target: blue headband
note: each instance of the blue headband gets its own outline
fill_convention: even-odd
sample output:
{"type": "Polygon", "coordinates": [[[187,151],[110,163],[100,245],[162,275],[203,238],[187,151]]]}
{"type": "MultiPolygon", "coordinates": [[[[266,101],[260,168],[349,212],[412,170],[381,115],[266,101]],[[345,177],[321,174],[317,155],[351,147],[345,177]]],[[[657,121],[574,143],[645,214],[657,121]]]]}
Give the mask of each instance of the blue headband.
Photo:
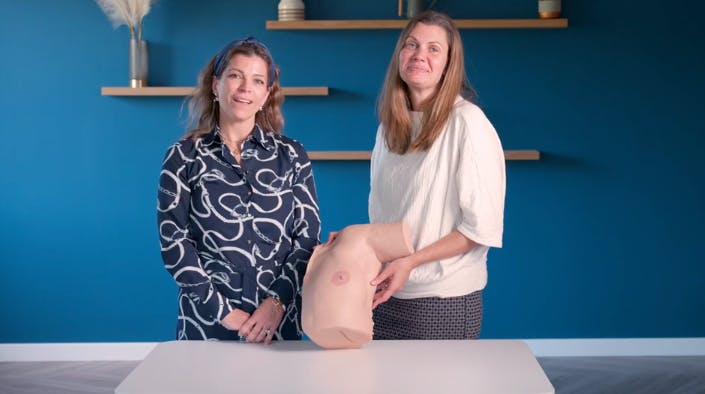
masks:
{"type": "Polygon", "coordinates": [[[269,74],[268,87],[271,87],[274,81],[275,75],[275,69],[273,57],[266,46],[262,42],[251,36],[241,39],[232,41],[220,50],[216,57],[214,68],[214,74],[216,77],[220,77],[226,64],[225,59],[227,55],[233,48],[241,47],[256,47],[264,51],[270,62],[269,67],[269,74]]]}

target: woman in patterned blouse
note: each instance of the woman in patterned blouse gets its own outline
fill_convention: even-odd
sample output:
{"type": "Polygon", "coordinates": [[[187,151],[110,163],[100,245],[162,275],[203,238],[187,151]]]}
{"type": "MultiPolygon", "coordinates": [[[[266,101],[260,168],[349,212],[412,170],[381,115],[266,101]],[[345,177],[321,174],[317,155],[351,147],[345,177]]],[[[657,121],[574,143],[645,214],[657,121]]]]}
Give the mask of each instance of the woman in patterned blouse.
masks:
{"type": "Polygon", "coordinates": [[[281,112],[283,97],[279,84],[279,71],[265,45],[251,37],[229,43],[210,60],[199,76],[199,86],[188,104],[194,128],[167,150],[160,176],[158,198],[158,222],[162,256],[166,268],[179,286],[177,339],[246,340],[252,342],[269,343],[274,339],[300,339],[302,334],[300,323],[301,285],[307,262],[314,246],[319,243],[320,224],[319,211],[310,160],[301,144],[282,135],[283,119],[281,112]]]}

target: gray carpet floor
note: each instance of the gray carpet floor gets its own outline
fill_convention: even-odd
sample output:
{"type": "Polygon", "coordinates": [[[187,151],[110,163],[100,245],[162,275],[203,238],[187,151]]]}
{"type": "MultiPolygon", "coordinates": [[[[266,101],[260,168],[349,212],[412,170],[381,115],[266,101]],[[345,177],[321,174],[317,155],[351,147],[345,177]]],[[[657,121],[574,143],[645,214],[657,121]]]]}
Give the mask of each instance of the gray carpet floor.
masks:
{"type": "MultiPolygon", "coordinates": [[[[537,358],[558,393],[659,393],[705,394],[705,356],[692,357],[549,357],[537,358]]],[[[97,362],[0,362],[0,394],[34,394],[113,393],[118,384],[138,365],[138,361],[101,361],[97,362]]]]}

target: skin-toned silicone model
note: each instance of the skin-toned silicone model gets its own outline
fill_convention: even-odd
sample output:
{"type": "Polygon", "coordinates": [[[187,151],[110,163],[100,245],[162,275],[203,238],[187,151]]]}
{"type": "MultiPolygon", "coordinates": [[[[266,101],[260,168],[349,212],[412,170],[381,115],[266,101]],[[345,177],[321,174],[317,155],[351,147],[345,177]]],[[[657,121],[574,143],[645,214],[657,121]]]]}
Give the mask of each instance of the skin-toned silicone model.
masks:
{"type": "Polygon", "coordinates": [[[380,223],[349,226],[331,236],[327,242],[316,247],[308,264],[304,280],[302,294],[303,300],[302,319],[303,329],[309,338],[321,347],[329,349],[358,348],[371,340],[373,335],[372,302],[376,289],[370,282],[380,271],[382,264],[413,253],[408,224],[401,222],[384,224],[380,223]]]}

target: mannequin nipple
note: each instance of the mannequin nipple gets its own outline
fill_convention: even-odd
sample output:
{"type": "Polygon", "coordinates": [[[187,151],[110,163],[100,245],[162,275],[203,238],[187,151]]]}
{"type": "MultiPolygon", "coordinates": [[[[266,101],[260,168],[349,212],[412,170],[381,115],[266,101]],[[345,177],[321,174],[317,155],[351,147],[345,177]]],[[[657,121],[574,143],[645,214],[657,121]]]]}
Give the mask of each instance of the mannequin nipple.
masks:
{"type": "Polygon", "coordinates": [[[332,283],[337,286],[341,286],[345,284],[349,281],[350,277],[349,272],[345,270],[341,270],[335,272],[332,277],[331,280],[332,283]]]}

